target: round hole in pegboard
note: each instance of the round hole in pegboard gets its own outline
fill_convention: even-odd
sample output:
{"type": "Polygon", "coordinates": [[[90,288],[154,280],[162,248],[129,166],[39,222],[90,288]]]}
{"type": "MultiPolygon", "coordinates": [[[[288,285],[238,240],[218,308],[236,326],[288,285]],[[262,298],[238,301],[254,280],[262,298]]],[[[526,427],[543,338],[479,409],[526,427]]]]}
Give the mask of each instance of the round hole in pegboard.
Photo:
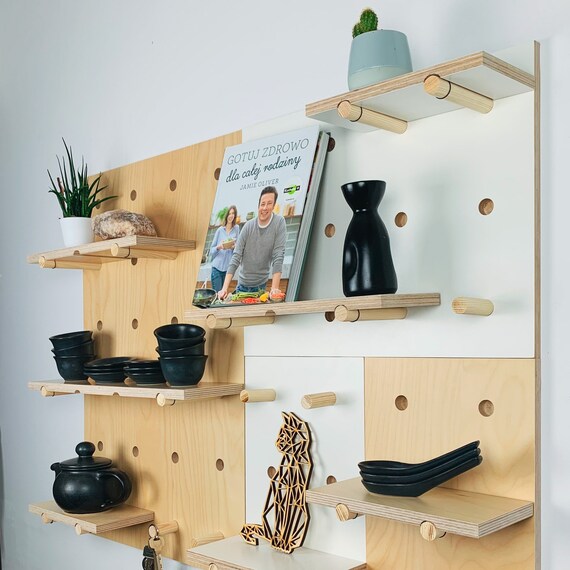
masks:
{"type": "Polygon", "coordinates": [[[177,452],[173,452],[171,455],[171,459],[173,463],[177,464],[179,461],[179,455],[177,452]]]}
{"type": "Polygon", "coordinates": [[[138,328],[139,324],[138,319],[134,318],[136,319],[133,319],[131,325],[134,330],[136,330],[138,328]]]}
{"type": "Polygon", "coordinates": [[[335,224],[330,223],[326,225],[324,231],[326,237],[331,238],[335,235],[336,229],[334,225],[335,224]]]}
{"type": "Polygon", "coordinates": [[[97,211],[98,210],[101,208],[101,204],[97,204],[96,207],[97,211]]]}
{"type": "Polygon", "coordinates": [[[174,179],[172,179],[169,185],[170,191],[175,191],[177,188],[177,181],[174,179]]]}
{"type": "Polygon", "coordinates": [[[327,311],[324,313],[324,317],[327,322],[333,322],[335,318],[335,314],[334,311],[327,311]]]}
{"type": "Polygon", "coordinates": [[[332,475],[329,475],[326,479],[326,484],[329,485],[337,482],[337,478],[332,475]]]}
{"type": "Polygon", "coordinates": [[[221,169],[220,168],[216,168],[214,172],[214,176],[215,180],[219,180],[220,174],[221,173],[221,169]]]}
{"type": "Polygon", "coordinates": [[[101,331],[103,328],[103,324],[101,320],[97,321],[96,327],[98,331],[101,331]]]}
{"type": "Polygon", "coordinates": [[[408,220],[408,215],[404,212],[399,212],[395,217],[395,225],[398,227],[403,227],[407,224],[408,220]]]}
{"type": "Polygon", "coordinates": [[[138,262],[138,258],[131,258],[131,265],[133,266],[137,265],[138,262]]]}
{"type": "Polygon", "coordinates": [[[275,467],[273,466],[269,466],[267,469],[267,475],[271,478],[273,478],[277,472],[275,467]]]}
{"type": "Polygon", "coordinates": [[[102,441],[98,441],[97,445],[97,449],[100,451],[103,451],[104,446],[102,441]]]}
{"type": "Polygon", "coordinates": [[[224,462],[220,457],[216,462],[216,469],[219,471],[223,471],[225,466],[224,462]]]}
{"type": "Polygon", "coordinates": [[[492,213],[494,209],[494,204],[493,200],[489,198],[484,198],[479,204],[478,209],[481,214],[486,216],[492,213]]]}
{"type": "Polygon", "coordinates": [[[135,458],[139,456],[139,448],[137,446],[133,446],[132,450],[132,454],[135,458]]]}
{"type": "Polygon", "coordinates": [[[408,405],[408,399],[404,395],[400,395],[396,397],[395,401],[395,405],[398,410],[403,411],[407,409],[408,405]]]}
{"type": "Polygon", "coordinates": [[[479,404],[478,406],[479,412],[482,416],[486,417],[490,417],[494,412],[494,404],[489,400],[482,400],[479,404]]]}
{"type": "Polygon", "coordinates": [[[327,152],[330,152],[335,149],[336,143],[335,139],[331,136],[329,139],[327,147],[327,152]]]}
{"type": "Polygon", "coordinates": [[[170,321],[171,324],[178,324],[178,322],[179,322],[177,317],[175,316],[173,316],[170,321]]]}
{"type": "Polygon", "coordinates": [[[130,194],[130,197],[131,201],[135,201],[137,197],[137,193],[136,190],[133,189],[130,194]]]}

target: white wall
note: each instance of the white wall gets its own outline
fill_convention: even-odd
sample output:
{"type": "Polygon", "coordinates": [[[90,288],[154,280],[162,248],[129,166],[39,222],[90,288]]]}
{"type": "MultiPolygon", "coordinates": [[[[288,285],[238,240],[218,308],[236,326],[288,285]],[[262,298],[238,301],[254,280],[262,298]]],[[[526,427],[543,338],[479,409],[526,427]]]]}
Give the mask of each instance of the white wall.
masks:
{"type": "MultiPolygon", "coordinates": [[[[47,336],[82,327],[81,274],[71,271],[43,271],[24,263],[27,254],[60,246],[57,201],[47,193],[47,167],[54,169],[56,153],[61,154],[61,135],[88,159],[92,171],[103,170],[152,156],[302,108],[304,104],[345,91],[350,29],[364,3],[348,0],[333,8],[326,0],[275,2],[256,0],[246,2],[134,1],[0,0],[0,257],[0,525],[3,570],[75,569],[80,563],[84,569],[140,567],[140,555],[136,550],[91,536],[76,537],[71,528],[60,525],[44,526],[27,511],[28,502],[49,499],[52,484],[51,461],[68,458],[83,434],[82,399],[69,397],[47,401],[25,389],[28,380],[56,377],[47,336]]],[[[532,39],[541,40],[543,53],[543,565],[546,570],[564,570],[570,555],[570,491],[570,451],[567,444],[570,365],[564,360],[566,323],[570,311],[565,288],[570,276],[566,259],[568,199],[566,165],[570,151],[567,71],[570,52],[570,7],[557,0],[479,0],[413,0],[405,3],[388,0],[376,4],[383,27],[402,30],[408,34],[415,69],[483,49],[494,51],[532,39]]],[[[177,563],[168,563],[167,569],[183,567],[177,563]]]]}

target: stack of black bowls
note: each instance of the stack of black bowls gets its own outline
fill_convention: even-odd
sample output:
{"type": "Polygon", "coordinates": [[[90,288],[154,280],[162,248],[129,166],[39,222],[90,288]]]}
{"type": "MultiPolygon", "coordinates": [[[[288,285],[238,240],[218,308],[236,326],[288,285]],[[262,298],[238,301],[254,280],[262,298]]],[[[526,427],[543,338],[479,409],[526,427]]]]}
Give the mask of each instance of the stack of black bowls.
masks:
{"type": "Polygon", "coordinates": [[[201,379],[205,370],[207,357],[204,353],[205,341],[205,331],[202,327],[191,324],[169,324],[157,328],[154,332],[158,342],[157,353],[158,351],[161,369],[168,384],[173,387],[183,387],[196,385],[201,379]]]}
{"type": "Polygon", "coordinates": [[[480,464],[483,458],[480,456],[479,441],[474,441],[455,450],[422,463],[412,464],[381,460],[365,461],[358,464],[364,487],[370,492],[385,495],[416,497],[480,464]]]}
{"type": "Polygon", "coordinates": [[[62,378],[67,381],[75,381],[86,380],[87,376],[84,373],[84,365],[95,358],[94,344],[92,337],[92,331],[87,330],[60,334],[50,337],[53,347],[52,351],[55,359],[58,371],[62,378]]]}

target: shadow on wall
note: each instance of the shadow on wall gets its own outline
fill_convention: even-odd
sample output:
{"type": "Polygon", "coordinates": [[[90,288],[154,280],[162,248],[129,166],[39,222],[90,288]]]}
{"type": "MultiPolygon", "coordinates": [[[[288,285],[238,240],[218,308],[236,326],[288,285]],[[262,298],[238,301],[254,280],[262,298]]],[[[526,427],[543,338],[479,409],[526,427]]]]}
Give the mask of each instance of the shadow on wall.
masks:
{"type": "Polygon", "coordinates": [[[2,522],[4,519],[4,478],[3,465],[2,442],[2,435],[0,430],[0,570],[2,569],[2,554],[4,551],[3,545],[4,547],[2,528],[2,522]]]}

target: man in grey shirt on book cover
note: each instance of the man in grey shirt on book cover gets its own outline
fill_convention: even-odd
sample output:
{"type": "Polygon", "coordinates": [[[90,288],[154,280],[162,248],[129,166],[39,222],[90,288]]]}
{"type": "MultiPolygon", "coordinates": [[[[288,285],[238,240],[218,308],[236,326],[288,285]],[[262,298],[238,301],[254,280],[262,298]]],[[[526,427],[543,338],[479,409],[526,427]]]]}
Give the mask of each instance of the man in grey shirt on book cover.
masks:
{"type": "Polygon", "coordinates": [[[222,288],[218,294],[218,298],[222,300],[228,296],[228,288],[236,271],[239,267],[237,278],[238,283],[235,292],[252,292],[265,291],[267,281],[271,272],[272,278],[270,295],[280,294],[280,284],[286,241],[286,225],[283,217],[273,213],[278,194],[277,189],[272,186],[267,186],[261,192],[258,205],[258,217],[246,222],[239,234],[234,251],[222,288]]]}

